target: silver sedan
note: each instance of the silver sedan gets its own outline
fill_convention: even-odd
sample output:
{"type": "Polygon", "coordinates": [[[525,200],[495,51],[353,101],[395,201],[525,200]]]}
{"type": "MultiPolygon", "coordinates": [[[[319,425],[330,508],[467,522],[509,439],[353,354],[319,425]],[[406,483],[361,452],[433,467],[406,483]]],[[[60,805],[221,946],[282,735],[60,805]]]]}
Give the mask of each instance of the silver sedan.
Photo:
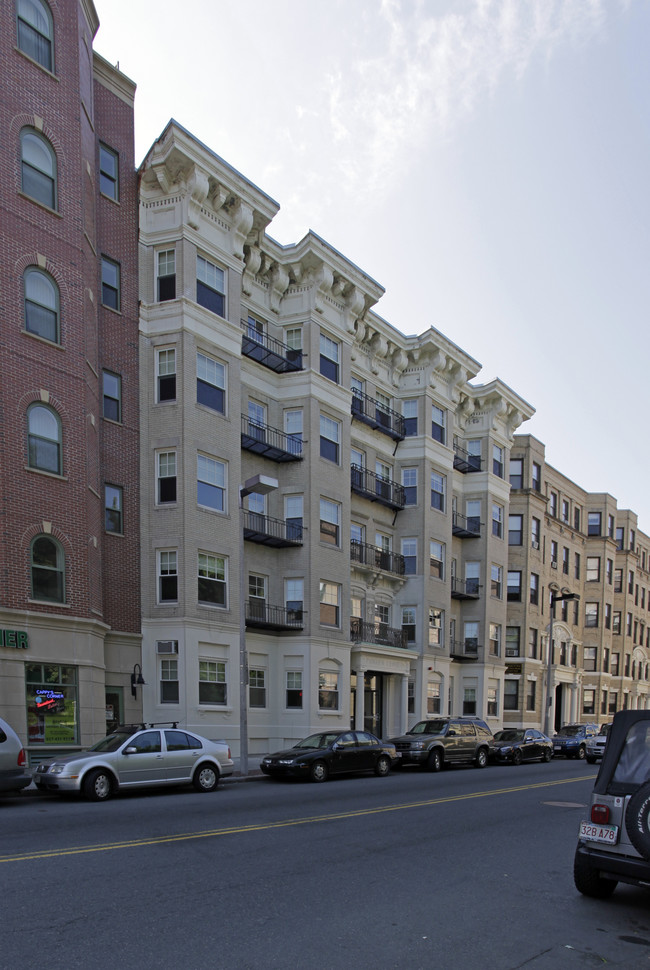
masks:
{"type": "Polygon", "coordinates": [[[40,762],[32,777],[39,791],[60,793],[81,791],[89,800],[102,801],[107,799],[119,789],[190,784],[199,792],[210,792],[216,790],[220,778],[232,774],[233,766],[230,749],[226,742],[209,740],[178,727],[164,728],[154,725],[120,727],[89,749],[40,762]]]}

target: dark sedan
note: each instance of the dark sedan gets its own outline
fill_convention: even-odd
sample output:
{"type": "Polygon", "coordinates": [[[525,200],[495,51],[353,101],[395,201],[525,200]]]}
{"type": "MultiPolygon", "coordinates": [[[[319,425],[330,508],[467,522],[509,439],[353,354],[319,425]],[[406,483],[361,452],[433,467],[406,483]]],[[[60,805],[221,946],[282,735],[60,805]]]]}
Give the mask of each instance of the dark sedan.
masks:
{"type": "Polygon", "coordinates": [[[539,760],[545,762],[549,762],[553,756],[553,742],[546,735],[535,729],[519,729],[509,728],[497,732],[490,741],[489,760],[494,763],[510,763],[514,765],[518,765],[525,761],[539,760]]]}
{"type": "Polygon", "coordinates": [[[305,778],[315,782],[324,782],[330,775],[364,771],[371,771],[380,776],[388,775],[397,756],[395,746],[380,740],[368,732],[347,730],[318,732],[300,741],[293,747],[264,757],[260,766],[263,773],[275,777],[290,777],[305,778]]]}

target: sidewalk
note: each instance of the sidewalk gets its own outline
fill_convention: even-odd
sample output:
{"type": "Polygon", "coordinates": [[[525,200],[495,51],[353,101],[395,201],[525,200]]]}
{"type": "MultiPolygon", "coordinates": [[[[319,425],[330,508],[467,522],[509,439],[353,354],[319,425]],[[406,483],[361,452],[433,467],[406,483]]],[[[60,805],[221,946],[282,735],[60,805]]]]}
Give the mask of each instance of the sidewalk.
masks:
{"type": "Polygon", "coordinates": [[[233,773],[229,776],[221,779],[223,783],[238,782],[243,782],[260,779],[266,777],[261,771],[260,767],[260,763],[264,755],[249,756],[248,763],[248,773],[245,777],[241,775],[240,764],[240,758],[233,757],[234,768],[233,773]]]}

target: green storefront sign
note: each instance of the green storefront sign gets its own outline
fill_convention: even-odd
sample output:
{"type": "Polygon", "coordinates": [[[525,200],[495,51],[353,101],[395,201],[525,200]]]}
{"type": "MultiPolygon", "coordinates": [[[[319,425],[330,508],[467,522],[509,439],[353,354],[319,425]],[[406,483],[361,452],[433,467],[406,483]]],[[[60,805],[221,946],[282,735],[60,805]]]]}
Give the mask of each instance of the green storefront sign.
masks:
{"type": "Polygon", "coordinates": [[[28,649],[28,634],[24,631],[20,631],[5,629],[0,629],[0,647],[14,648],[19,649],[28,649]]]}

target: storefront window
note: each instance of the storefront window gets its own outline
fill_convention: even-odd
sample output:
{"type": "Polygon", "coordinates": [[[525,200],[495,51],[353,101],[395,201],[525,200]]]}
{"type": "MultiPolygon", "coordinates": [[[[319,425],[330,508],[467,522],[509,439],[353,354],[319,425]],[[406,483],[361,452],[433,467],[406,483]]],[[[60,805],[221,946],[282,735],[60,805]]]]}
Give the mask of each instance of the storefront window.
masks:
{"type": "Polygon", "coordinates": [[[38,744],[66,745],[78,743],[78,700],[77,667],[52,664],[26,663],[26,697],[28,732],[28,741],[29,745],[38,744]]]}

